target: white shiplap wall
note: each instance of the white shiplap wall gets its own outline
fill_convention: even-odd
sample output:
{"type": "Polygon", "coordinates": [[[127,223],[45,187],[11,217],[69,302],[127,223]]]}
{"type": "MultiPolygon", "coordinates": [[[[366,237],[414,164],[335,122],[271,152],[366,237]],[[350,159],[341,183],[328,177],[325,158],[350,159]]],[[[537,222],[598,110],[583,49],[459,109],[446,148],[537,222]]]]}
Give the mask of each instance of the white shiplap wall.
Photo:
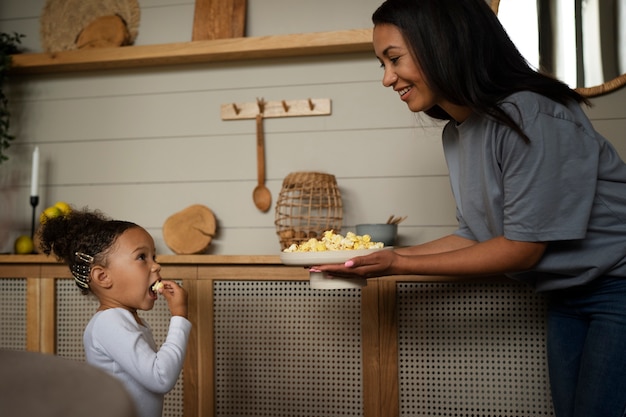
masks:
{"type": "MultiPolygon", "coordinates": [[[[36,144],[40,147],[42,162],[40,210],[58,200],[99,209],[114,217],[138,222],[154,235],[160,253],[171,253],[162,240],[161,227],[167,216],[192,204],[205,204],[216,213],[219,233],[211,245],[209,254],[275,254],[280,250],[274,227],[274,212],[260,213],[254,206],[251,195],[256,183],[255,121],[221,121],[221,103],[284,99],[331,98],[332,116],[273,119],[265,120],[267,180],[275,204],[284,177],[291,172],[312,170],[333,173],[337,178],[344,202],[344,233],[358,223],[384,221],[391,214],[409,216],[399,229],[401,244],[417,243],[451,232],[455,226],[454,209],[440,143],[440,126],[410,113],[393,92],[382,87],[377,60],[369,53],[332,56],[34,76],[12,78],[11,90],[16,140],[10,149],[10,160],[0,166],[0,252],[11,252],[14,238],[30,231],[29,183],[31,151],[36,144]]],[[[247,34],[253,36],[367,27],[378,0],[307,1],[283,0],[249,0],[247,34]]],[[[193,1],[141,0],[142,16],[137,45],[189,41],[193,16],[193,1]]],[[[1,1],[0,6],[0,30],[26,33],[25,45],[32,51],[39,51],[38,18],[44,0],[1,1]]],[[[598,128],[626,152],[624,103],[626,90],[598,99],[590,112],[598,128]]]]}

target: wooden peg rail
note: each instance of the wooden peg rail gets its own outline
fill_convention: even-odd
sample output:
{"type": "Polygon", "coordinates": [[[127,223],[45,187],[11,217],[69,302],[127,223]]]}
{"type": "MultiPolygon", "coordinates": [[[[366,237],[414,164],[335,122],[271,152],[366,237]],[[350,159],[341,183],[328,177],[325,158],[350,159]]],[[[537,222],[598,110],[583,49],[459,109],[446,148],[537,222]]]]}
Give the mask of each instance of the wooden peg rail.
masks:
{"type": "Polygon", "coordinates": [[[294,117],[327,115],[331,114],[331,99],[310,99],[294,100],[266,101],[259,99],[255,102],[221,104],[221,120],[255,119],[258,114],[262,114],[264,118],[294,117]]]}

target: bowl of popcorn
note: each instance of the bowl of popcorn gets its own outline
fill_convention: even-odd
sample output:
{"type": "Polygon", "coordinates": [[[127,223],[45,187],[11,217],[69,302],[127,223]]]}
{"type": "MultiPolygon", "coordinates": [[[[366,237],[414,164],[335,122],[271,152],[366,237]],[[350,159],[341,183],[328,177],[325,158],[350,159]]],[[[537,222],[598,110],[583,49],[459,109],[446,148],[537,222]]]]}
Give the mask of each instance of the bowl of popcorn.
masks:
{"type": "MultiPolygon", "coordinates": [[[[358,235],[352,232],[348,232],[345,237],[332,231],[325,231],[321,240],[314,238],[300,244],[293,244],[281,252],[280,257],[282,263],[287,265],[310,266],[328,264],[339,264],[358,256],[363,256],[385,248],[383,242],[374,242],[369,235],[358,235]]],[[[363,278],[349,278],[331,277],[323,272],[310,272],[309,281],[312,289],[327,289],[360,288],[367,285],[367,281],[363,278]]]]}

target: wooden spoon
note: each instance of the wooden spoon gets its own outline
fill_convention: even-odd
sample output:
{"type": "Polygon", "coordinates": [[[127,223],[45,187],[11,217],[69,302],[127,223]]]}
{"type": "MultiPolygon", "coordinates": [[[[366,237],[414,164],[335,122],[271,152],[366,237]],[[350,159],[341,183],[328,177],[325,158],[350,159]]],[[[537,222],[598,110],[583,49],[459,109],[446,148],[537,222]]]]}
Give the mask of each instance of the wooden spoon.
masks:
{"type": "Polygon", "coordinates": [[[270,208],[272,199],[270,190],[265,185],[265,161],[264,142],[263,119],[263,115],[259,113],[256,117],[257,156],[258,183],[253,192],[253,201],[258,209],[263,212],[267,212],[270,208]]]}

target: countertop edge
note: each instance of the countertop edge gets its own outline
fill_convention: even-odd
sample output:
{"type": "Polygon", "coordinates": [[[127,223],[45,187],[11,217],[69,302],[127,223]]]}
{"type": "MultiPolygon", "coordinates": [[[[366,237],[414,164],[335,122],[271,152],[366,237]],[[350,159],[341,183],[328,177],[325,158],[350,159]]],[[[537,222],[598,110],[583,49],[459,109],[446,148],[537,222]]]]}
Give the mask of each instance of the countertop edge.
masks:
{"type": "MultiPolygon", "coordinates": [[[[216,264],[257,264],[282,265],[279,255],[221,255],[199,254],[197,255],[157,255],[157,261],[164,265],[187,264],[205,265],[216,264]]],[[[0,254],[0,264],[51,264],[62,263],[53,256],[42,254],[18,255],[14,254],[0,254]]]]}

